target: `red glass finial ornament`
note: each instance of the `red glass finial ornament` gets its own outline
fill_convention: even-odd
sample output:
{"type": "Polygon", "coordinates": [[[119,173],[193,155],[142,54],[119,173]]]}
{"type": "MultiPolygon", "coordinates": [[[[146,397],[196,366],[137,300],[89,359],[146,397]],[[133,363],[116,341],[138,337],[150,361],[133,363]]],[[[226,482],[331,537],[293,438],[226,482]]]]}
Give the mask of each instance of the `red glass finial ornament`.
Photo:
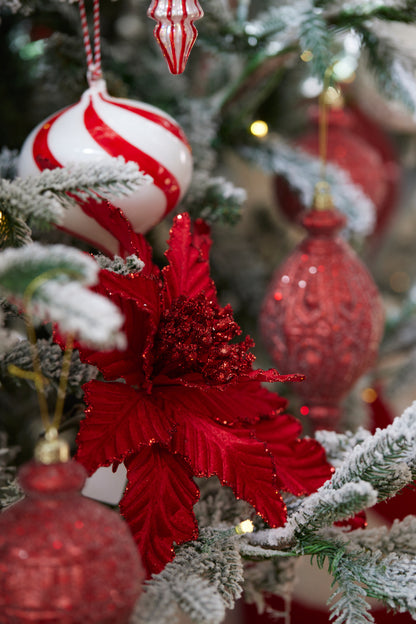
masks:
{"type": "Polygon", "coordinates": [[[348,244],[337,233],[345,223],[344,216],[328,206],[328,195],[317,193],[313,209],[304,216],[303,224],[308,234],[273,276],[260,313],[260,327],[264,341],[280,373],[294,371],[304,374],[307,378],[292,389],[302,397],[313,427],[335,429],[340,418],[340,402],[358,378],[368,370],[375,360],[383,331],[384,314],[378,291],[368,271],[348,244]]]}
{"type": "Polygon", "coordinates": [[[34,460],[21,468],[18,479],[27,496],[0,514],[0,621],[16,624],[39,623],[59,624],[127,624],[139,595],[144,574],[135,543],[125,522],[117,513],[89,499],[82,497],[80,493],[86,478],[86,470],[79,464],[74,462],[43,464],[34,460]]]}
{"type": "Polygon", "coordinates": [[[197,31],[193,22],[203,17],[204,13],[198,1],[199,0],[152,0],[146,15],[158,22],[153,31],[156,40],[161,48],[167,62],[169,69],[172,74],[180,74],[184,71],[189,55],[197,37],[197,31]]]}

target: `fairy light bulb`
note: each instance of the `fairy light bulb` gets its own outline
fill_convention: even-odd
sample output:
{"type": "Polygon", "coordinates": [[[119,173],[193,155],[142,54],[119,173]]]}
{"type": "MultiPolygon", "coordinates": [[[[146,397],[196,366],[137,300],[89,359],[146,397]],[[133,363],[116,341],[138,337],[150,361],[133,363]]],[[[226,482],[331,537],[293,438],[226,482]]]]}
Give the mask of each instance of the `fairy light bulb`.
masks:
{"type": "Polygon", "coordinates": [[[254,532],[254,526],[253,522],[249,519],[246,519],[238,524],[235,529],[235,532],[239,535],[250,533],[254,532]]]}
{"type": "Polygon", "coordinates": [[[301,60],[306,63],[310,62],[313,58],[313,52],[310,50],[304,50],[300,56],[301,60]]]}
{"type": "Polygon", "coordinates": [[[261,138],[265,137],[268,133],[269,129],[268,130],[268,125],[265,121],[261,120],[255,120],[250,126],[250,133],[259,138],[261,138]]]}
{"type": "Polygon", "coordinates": [[[378,396],[377,392],[374,388],[370,387],[367,387],[362,391],[361,396],[362,400],[367,403],[372,403],[376,400],[378,396]]]}

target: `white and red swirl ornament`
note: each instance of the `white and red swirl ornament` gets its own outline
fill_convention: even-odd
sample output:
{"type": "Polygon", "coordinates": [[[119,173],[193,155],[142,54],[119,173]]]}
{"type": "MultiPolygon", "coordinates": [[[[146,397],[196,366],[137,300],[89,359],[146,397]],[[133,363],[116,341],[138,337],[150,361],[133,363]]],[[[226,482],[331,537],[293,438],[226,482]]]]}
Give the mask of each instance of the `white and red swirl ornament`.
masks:
{"type": "Polygon", "coordinates": [[[153,32],[156,40],[161,48],[167,62],[169,69],[172,74],[181,74],[184,70],[189,56],[198,34],[193,22],[203,17],[204,13],[198,1],[199,0],[152,0],[146,15],[157,22],[153,32]]]}
{"type": "MultiPolygon", "coordinates": [[[[43,121],[33,130],[24,143],[18,162],[18,175],[22,177],[39,174],[43,170],[75,164],[95,162],[121,156],[127,161],[135,161],[141,170],[153,177],[153,183],[144,185],[131,195],[110,197],[112,203],[122,211],[135,232],[146,232],[173,210],[185,193],[191,181],[192,169],[191,149],[182,130],[172,117],[153,106],[132,100],[115,98],[108,95],[104,80],[94,81],[83,94],[79,102],[60,111],[43,121]]],[[[85,205],[81,204],[67,211],[61,228],[77,237],[85,240],[111,254],[118,253],[118,241],[106,227],[100,224],[101,219],[87,215],[97,214],[97,207],[92,211],[90,201],[85,205]]],[[[99,204],[101,211],[111,210],[111,206],[104,202],[99,204]]]]}

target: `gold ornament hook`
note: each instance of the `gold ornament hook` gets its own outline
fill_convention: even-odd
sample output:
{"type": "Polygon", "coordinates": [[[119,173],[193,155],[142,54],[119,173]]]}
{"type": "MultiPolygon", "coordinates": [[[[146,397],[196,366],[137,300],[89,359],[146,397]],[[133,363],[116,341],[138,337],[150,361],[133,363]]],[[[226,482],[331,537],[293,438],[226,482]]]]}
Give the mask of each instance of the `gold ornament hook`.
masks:
{"type": "Polygon", "coordinates": [[[331,188],[328,182],[321,180],[315,186],[313,202],[313,209],[322,211],[325,210],[330,210],[334,208],[333,200],[331,193],[331,188]]]}
{"type": "Polygon", "coordinates": [[[69,444],[63,439],[59,437],[58,431],[55,427],[51,427],[46,431],[44,439],[38,442],[35,448],[34,457],[37,462],[47,465],[55,463],[64,463],[70,460],[70,453],[69,444]]]}

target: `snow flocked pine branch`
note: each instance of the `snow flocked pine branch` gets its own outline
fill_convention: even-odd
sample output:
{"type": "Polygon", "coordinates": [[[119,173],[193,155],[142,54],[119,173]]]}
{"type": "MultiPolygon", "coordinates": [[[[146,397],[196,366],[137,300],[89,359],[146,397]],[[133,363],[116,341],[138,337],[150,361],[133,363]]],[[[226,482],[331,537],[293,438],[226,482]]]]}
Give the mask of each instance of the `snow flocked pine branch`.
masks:
{"type": "MultiPolygon", "coordinates": [[[[388,54],[378,53],[386,50],[386,43],[377,33],[377,22],[382,21],[396,23],[415,23],[416,13],[413,1],[394,2],[380,0],[341,2],[333,0],[298,0],[294,2],[281,3],[278,7],[272,6],[256,14],[252,20],[240,21],[238,8],[233,19],[229,13],[223,23],[219,23],[214,13],[215,7],[205,6],[207,30],[205,34],[204,24],[200,29],[200,40],[210,48],[215,47],[223,52],[235,53],[236,48],[256,65],[269,58],[292,52],[312,51],[312,55],[308,65],[310,73],[322,79],[340,49],[340,36],[348,30],[354,30],[360,37],[362,48],[369,51],[368,64],[384,76],[383,80],[390,97],[401,100],[412,109],[413,105],[405,82],[395,74],[394,67],[401,56],[400,49],[391,48],[388,54]],[[396,88],[392,90],[389,86],[394,84],[396,88]]],[[[246,63],[238,80],[240,83],[247,72],[246,63]]]]}
{"type": "MultiPolygon", "coordinates": [[[[279,138],[275,137],[259,146],[241,147],[240,152],[242,156],[268,173],[283,175],[295,193],[298,194],[304,206],[312,206],[315,186],[320,177],[321,164],[319,158],[307,154],[304,150],[292,146],[279,138]]],[[[346,216],[348,232],[362,236],[367,236],[372,232],[375,224],[375,206],[368,196],[363,193],[362,189],[353,183],[347,172],[333,163],[328,163],[326,169],[327,179],[331,186],[332,193],[336,200],[336,208],[346,216]]]]}
{"type": "Polygon", "coordinates": [[[16,470],[14,466],[14,461],[18,451],[18,447],[9,447],[7,443],[7,437],[4,432],[0,432],[0,510],[17,501],[22,495],[21,491],[15,479],[16,470]]]}
{"type": "MultiPolygon", "coordinates": [[[[50,339],[38,339],[36,344],[39,362],[43,378],[49,382],[44,387],[45,396],[52,391],[57,392],[61,376],[63,356],[61,347],[50,339]]],[[[5,380],[10,378],[10,366],[29,372],[33,369],[33,355],[31,345],[28,340],[21,340],[0,353],[0,384],[5,380]]],[[[68,392],[79,399],[82,399],[83,393],[82,388],[83,384],[97,377],[97,370],[93,367],[80,361],[78,352],[76,349],[71,356],[71,362],[67,382],[68,392]]],[[[28,384],[34,387],[34,382],[29,375],[25,380],[15,376],[15,384],[28,384]]]]}
{"type": "MultiPolygon", "coordinates": [[[[310,62],[305,65],[305,70],[322,80],[328,69],[338,58],[344,44],[342,38],[347,31],[355,31],[358,48],[354,54],[356,65],[361,54],[378,80],[380,92],[386,97],[399,100],[413,113],[416,109],[416,82],[414,76],[416,61],[405,57],[399,43],[396,47],[378,32],[377,26],[380,21],[410,23],[416,21],[416,15],[412,2],[371,1],[342,3],[333,1],[299,0],[294,3],[280,3],[256,14],[251,5],[253,19],[247,20],[249,3],[239,3],[246,7],[245,20],[239,19],[240,5],[221,22],[215,17],[216,6],[206,6],[206,33],[202,24],[199,40],[209,48],[215,47],[220,51],[219,60],[225,55],[233,55],[228,77],[220,83],[227,86],[211,96],[209,101],[220,103],[219,114],[222,119],[222,128],[226,128],[239,142],[244,134],[243,126],[248,125],[263,97],[261,93],[245,102],[252,85],[251,80],[257,70],[275,73],[278,66],[290,63],[305,49],[312,53],[310,62]],[[269,70],[263,69],[271,58],[281,57],[280,65],[268,64],[269,70]],[[245,58],[244,64],[234,59],[236,49],[245,58]],[[235,67],[240,67],[240,73],[236,72],[235,67]]],[[[281,142],[272,146],[262,141],[257,154],[246,152],[247,158],[261,162],[264,170],[283,175],[295,191],[300,194],[305,206],[311,205],[314,185],[319,177],[318,160],[281,142]]],[[[371,201],[349,178],[345,171],[331,164],[328,168],[328,177],[333,185],[338,209],[347,216],[350,231],[364,237],[372,233],[375,223],[375,209],[371,201]]],[[[263,80],[264,98],[269,95],[269,86],[276,78],[270,74],[270,80],[263,80]]],[[[201,194],[200,175],[198,170],[194,179],[199,181],[195,186],[201,194]]],[[[224,211],[212,192],[211,205],[219,204],[219,211],[224,211]]],[[[190,201],[190,209],[194,202],[196,213],[203,203],[190,201]]],[[[221,71],[225,71],[221,62],[221,71]]]]}
{"type": "Polygon", "coordinates": [[[224,619],[226,609],[234,607],[235,601],[242,595],[243,575],[243,564],[239,553],[237,535],[234,530],[203,529],[198,540],[188,543],[181,547],[174,561],[168,564],[162,572],[154,577],[147,585],[146,590],[138,603],[135,616],[131,624],[160,624],[174,621],[181,611],[187,614],[191,621],[201,624],[217,624],[224,619]]]}
{"type": "Polygon", "coordinates": [[[99,265],[92,257],[78,250],[62,245],[43,246],[37,243],[33,243],[18,249],[8,249],[0,254],[0,289],[9,299],[22,307],[33,323],[48,322],[56,323],[63,334],[70,335],[95,348],[124,348],[125,337],[121,330],[124,320],[118,308],[106,298],[91,291],[89,287],[94,285],[98,280],[99,265]]]}
{"type": "Polygon", "coordinates": [[[394,495],[416,477],[416,402],[386,429],[378,431],[373,435],[361,429],[355,434],[336,434],[332,432],[319,432],[319,438],[336,467],[333,477],[315,493],[301,500],[299,506],[293,506],[285,526],[277,529],[263,529],[247,536],[238,536],[230,526],[224,529],[224,522],[217,528],[203,529],[199,540],[178,548],[176,557],[161,574],[153,577],[146,585],[144,594],[138,604],[134,624],[163,624],[171,622],[181,608],[187,613],[191,621],[218,624],[222,621],[225,607],[231,607],[243,587],[241,561],[289,560],[304,555],[314,556],[321,567],[326,563],[337,587],[332,597],[331,608],[335,624],[362,624],[373,622],[366,596],[378,598],[391,608],[400,611],[408,611],[416,620],[416,518],[411,516],[395,522],[391,528],[361,529],[346,532],[345,528],[334,526],[334,522],[346,519],[363,509],[394,495]]]}
{"type": "MultiPolygon", "coordinates": [[[[152,181],[150,176],[141,172],[136,163],[130,161],[126,163],[122,156],[106,161],[79,164],[51,170],[46,169],[37,176],[32,176],[25,179],[17,178],[11,181],[6,179],[0,179],[0,206],[3,219],[11,224],[6,229],[6,236],[2,237],[1,246],[5,247],[14,244],[7,239],[7,232],[13,233],[15,222],[26,223],[30,226],[35,225],[42,227],[51,223],[58,224],[62,223],[66,208],[76,204],[77,199],[82,201],[91,197],[96,201],[111,200],[111,195],[126,195],[136,190],[141,186],[152,181]]],[[[22,239],[19,244],[25,244],[30,241],[30,230],[22,239]]]]}

